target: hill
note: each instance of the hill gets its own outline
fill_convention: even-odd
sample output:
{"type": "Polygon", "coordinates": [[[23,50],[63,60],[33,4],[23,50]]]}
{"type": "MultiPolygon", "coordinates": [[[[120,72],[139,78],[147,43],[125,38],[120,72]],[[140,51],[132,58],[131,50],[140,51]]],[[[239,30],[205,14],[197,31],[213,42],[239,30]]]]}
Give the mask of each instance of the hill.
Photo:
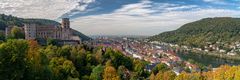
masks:
{"type": "Polygon", "coordinates": [[[81,37],[83,41],[87,41],[92,39],[91,38],[76,30],[72,29],[73,31],[73,35],[77,35],[81,37]]]}
{"type": "MultiPolygon", "coordinates": [[[[5,30],[5,28],[9,26],[14,25],[21,27],[25,26],[24,25],[24,23],[34,23],[40,25],[57,25],[61,23],[52,20],[44,19],[27,19],[15,17],[10,15],[0,14],[0,30],[5,30]]],[[[92,39],[78,31],[74,30],[73,29],[74,33],[72,34],[80,36],[85,42],[85,40],[89,40],[92,39]]]]}
{"type": "Polygon", "coordinates": [[[169,43],[173,43],[182,45],[186,45],[196,47],[204,47],[204,45],[218,43],[227,44],[231,44],[234,42],[238,42],[240,39],[240,18],[221,17],[216,17],[218,18],[207,18],[197,21],[189,23],[184,25],[178,29],[173,31],[165,32],[158,35],[153,36],[149,38],[151,42],[152,41],[160,41],[169,43]]]}

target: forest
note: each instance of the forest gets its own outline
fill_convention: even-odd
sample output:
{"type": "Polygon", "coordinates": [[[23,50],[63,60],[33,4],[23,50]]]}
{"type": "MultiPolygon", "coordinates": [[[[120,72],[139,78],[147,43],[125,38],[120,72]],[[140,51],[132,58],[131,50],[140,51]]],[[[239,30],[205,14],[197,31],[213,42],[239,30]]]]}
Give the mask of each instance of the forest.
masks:
{"type": "MultiPolygon", "coordinates": [[[[201,20],[189,23],[182,26],[178,29],[173,31],[165,32],[158,35],[153,36],[149,38],[151,42],[152,41],[159,41],[176,44],[189,46],[194,47],[203,48],[210,43],[210,44],[214,44],[218,42],[220,42],[224,44],[231,44],[235,42],[239,42],[240,36],[240,20],[239,18],[221,17],[218,17],[214,18],[209,18],[201,19],[201,20]]],[[[229,47],[227,47],[223,46],[224,49],[229,47]]]]}

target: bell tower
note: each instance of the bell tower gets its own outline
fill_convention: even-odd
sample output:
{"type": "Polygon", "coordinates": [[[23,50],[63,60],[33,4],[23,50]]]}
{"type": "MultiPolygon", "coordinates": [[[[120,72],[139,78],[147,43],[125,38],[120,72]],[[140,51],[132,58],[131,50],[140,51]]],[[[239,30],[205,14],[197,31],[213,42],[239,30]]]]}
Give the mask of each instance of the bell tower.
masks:
{"type": "Polygon", "coordinates": [[[70,28],[70,23],[69,18],[62,18],[62,28],[70,28]]]}

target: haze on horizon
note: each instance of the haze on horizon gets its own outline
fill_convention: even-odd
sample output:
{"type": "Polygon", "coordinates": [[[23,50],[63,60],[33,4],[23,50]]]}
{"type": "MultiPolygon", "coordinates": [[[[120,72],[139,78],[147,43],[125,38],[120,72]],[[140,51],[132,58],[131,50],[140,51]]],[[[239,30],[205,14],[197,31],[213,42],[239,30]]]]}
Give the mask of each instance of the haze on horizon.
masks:
{"type": "Polygon", "coordinates": [[[174,30],[178,28],[182,25],[186,23],[209,17],[240,17],[240,0],[0,0],[0,14],[6,14],[26,18],[43,18],[55,20],[60,20],[60,18],[67,17],[71,18],[71,27],[87,35],[155,35],[160,33],[166,31],[174,30]]]}

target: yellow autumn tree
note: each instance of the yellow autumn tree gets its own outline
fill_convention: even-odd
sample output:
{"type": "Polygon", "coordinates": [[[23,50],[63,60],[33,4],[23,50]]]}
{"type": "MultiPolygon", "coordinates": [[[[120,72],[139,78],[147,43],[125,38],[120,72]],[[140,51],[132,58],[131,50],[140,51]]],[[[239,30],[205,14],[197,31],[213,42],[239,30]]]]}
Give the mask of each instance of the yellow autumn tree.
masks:
{"type": "Polygon", "coordinates": [[[187,72],[182,72],[182,73],[178,75],[175,79],[176,80],[189,80],[190,78],[189,74],[185,73],[187,72]]]}
{"type": "Polygon", "coordinates": [[[173,72],[171,71],[167,71],[163,73],[163,79],[166,80],[174,80],[176,76],[177,75],[173,72]]]}
{"type": "Polygon", "coordinates": [[[236,69],[237,70],[233,72],[235,73],[234,80],[240,80],[240,67],[239,65],[236,69]]]}
{"type": "Polygon", "coordinates": [[[151,73],[150,78],[149,76],[150,80],[155,80],[155,76],[154,73],[151,73]]]}
{"type": "Polygon", "coordinates": [[[163,77],[163,72],[160,71],[156,74],[155,79],[156,80],[164,80],[163,77]]]}
{"type": "Polygon", "coordinates": [[[111,66],[106,66],[104,70],[103,76],[103,80],[120,80],[120,77],[119,77],[115,68],[111,66]]]}
{"type": "Polygon", "coordinates": [[[228,80],[234,80],[235,75],[236,73],[235,72],[237,69],[237,67],[235,66],[232,67],[228,66],[226,71],[225,74],[225,79],[228,80]]]}
{"type": "Polygon", "coordinates": [[[225,80],[226,79],[225,72],[226,72],[228,68],[229,68],[231,67],[227,65],[223,65],[221,66],[217,69],[214,71],[212,75],[213,75],[213,79],[216,80],[225,80]]]}

